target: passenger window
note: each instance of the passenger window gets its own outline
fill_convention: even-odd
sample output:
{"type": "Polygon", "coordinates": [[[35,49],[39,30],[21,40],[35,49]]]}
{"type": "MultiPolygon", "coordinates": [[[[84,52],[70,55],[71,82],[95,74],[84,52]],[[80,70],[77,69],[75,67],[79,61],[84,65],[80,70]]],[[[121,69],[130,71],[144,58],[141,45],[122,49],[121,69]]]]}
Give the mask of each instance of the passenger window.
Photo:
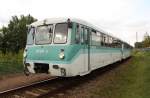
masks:
{"type": "Polygon", "coordinates": [[[110,36],[107,36],[108,40],[107,38],[107,46],[110,47],[111,41],[111,40],[110,36]]]}
{"type": "Polygon", "coordinates": [[[100,33],[100,44],[102,47],[103,37],[103,36],[101,32],[100,33]]]}
{"type": "Polygon", "coordinates": [[[82,25],[81,30],[81,43],[84,43],[84,27],[82,25]]]}
{"type": "Polygon", "coordinates": [[[101,46],[104,46],[104,38],[103,40],[104,36],[103,33],[102,35],[101,33],[101,46]]]}
{"type": "Polygon", "coordinates": [[[113,44],[113,39],[114,38],[110,37],[110,47],[113,47],[112,42],[113,44]]]}
{"type": "Polygon", "coordinates": [[[84,39],[85,43],[88,43],[88,28],[85,28],[84,33],[84,39]]]}
{"type": "Polygon", "coordinates": [[[91,45],[96,45],[96,40],[95,42],[96,36],[96,31],[95,33],[92,29],[91,35],[92,37],[91,41],[91,45]]]}
{"type": "Polygon", "coordinates": [[[102,40],[102,45],[105,46],[106,42],[106,37],[103,33],[102,40]]]}
{"type": "Polygon", "coordinates": [[[120,48],[121,46],[121,41],[117,39],[114,38],[113,41],[113,43],[112,43],[115,49],[116,48],[120,48]]]}
{"type": "Polygon", "coordinates": [[[96,30],[92,30],[92,41],[91,39],[92,43],[90,44],[97,46],[101,45],[100,44],[100,38],[99,34],[96,30]]]}
{"type": "Polygon", "coordinates": [[[100,32],[96,32],[97,37],[96,42],[97,40],[97,45],[100,45],[101,41],[101,33],[100,32]]]}
{"type": "Polygon", "coordinates": [[[109,37],[110,36],[106,35],[106,39],[105,44],[108,48],[109,45],[109,37]]]}

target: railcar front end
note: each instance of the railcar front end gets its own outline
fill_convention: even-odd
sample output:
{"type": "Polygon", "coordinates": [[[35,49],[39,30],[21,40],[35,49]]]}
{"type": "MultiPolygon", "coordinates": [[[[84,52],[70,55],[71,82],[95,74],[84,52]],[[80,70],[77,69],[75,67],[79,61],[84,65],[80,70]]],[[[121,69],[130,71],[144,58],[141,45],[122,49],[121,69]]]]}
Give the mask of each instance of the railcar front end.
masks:
{"type": "Polygon", "coordinates": [[[75,44],[75,36],[73,35],[75,31],[75,23],[71,23],[69,22],[71,21],[67,20],[63,22],[54,23],[51,24],[47,23],[40,24],[35,26],[35,25],[29,27],[29,30],[27,38],[27,44],[24,53],[24,71],[27,76],[30,73],[49,73],[53,76],[75,76],[81,74],[83,71],[84,73],[84,66],[82,66],[82,57],[77,58],[77,55],[80,55],[81,50],[82,46],[78,44],[75,44]]]}

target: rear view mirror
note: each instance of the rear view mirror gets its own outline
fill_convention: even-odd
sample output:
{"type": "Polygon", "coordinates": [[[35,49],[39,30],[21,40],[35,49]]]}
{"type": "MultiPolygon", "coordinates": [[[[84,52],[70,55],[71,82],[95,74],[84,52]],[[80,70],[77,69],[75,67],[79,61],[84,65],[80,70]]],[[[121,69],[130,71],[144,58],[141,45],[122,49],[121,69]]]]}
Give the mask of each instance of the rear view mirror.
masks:
{"type": "Polygon", "coordinates": [[[66,20],[68,21],[68,28],[72,28],[72,21],[71,23],[70,19],[66,20]]]}
{"type": "Polygon", "coordinates": [[[72,28],[72,22],[68,22],[68,28],[72,28]]]}

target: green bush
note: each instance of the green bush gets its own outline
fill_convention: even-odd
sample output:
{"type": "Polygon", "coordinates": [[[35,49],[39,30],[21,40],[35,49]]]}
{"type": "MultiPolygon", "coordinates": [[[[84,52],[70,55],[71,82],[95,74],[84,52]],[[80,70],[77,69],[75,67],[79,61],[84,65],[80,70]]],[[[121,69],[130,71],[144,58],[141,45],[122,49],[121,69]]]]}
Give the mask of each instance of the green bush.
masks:
{"type": "Polygon", "coordinates": [[[21,52],[20,50],[18,54],[14,54],[10,52],[11,53],[6,53],[4,56],[4,54],[0,52],[0,75],[8,74],[17,73],[22,73],[23,71],[23,52],[21,49],[21,52]]]}

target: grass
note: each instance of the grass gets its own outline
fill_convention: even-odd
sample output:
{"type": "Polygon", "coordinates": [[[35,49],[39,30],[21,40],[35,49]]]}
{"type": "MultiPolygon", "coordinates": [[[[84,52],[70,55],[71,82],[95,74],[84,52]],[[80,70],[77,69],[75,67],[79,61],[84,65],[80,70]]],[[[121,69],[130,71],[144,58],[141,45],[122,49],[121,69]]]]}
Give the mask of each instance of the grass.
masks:
{"type": "Polygon", "coordinates": [[[5,75],[17,73],[22,73],[23,71],[23,62],[22,64],[23,57],[22,59],[23,55],[23,52],[21,51],[20,50],[19,54],[16,54],[8,53],[4,55],[5,54],[0,53],[0,75],[5,75]]]}
{"type": "Polygon", "coordinates": [[[92,92],[92,96],[90,97],[103,98],[150,98],[150,52],[141,52],[137,51],[135,52],[134,52],[133,56],[130,61],[126,64],[120,66],[124,66],[123,67],[115,73],[114,77],[109,84],[104,84],[102,88],[98,88],[98,87],[92,92]]]}
{"type": "MultiPolygon", "coordinates": [[[[150,98],[150,52],[143,52],[137,51],[133,53],[133,57],[126,63],[122,65],[119,66],[119,67],[113,74],[109,81],[102,86],[95,88],[97,89],[92,90],[91,95],[92,98],[150,98]]],[[[0,75],[5,75],[10,74],[19,73],[23,72],[22,57],[22,51],[19,52],[21,53],[15,55],[10,53],[9,53],[6,55],[4,55],[0,54],[0,75]]]]}

